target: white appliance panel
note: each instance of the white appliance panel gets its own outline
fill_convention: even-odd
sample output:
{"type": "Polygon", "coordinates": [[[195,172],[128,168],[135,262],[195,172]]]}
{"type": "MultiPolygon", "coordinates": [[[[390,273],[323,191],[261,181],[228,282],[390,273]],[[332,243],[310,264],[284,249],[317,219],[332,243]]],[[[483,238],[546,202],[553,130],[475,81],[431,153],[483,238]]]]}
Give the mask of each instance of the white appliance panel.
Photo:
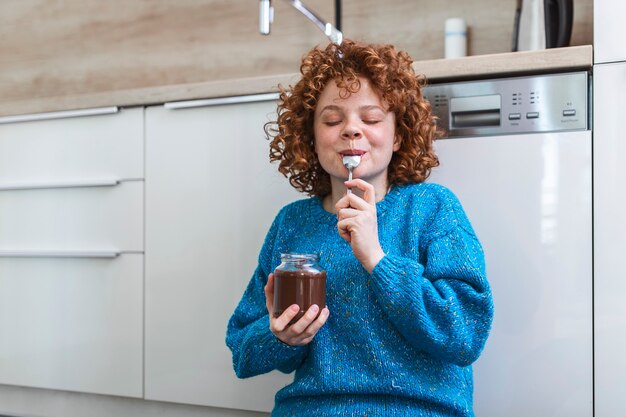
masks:
{"type": "Polygon", "coordinates": [[[481,417],[564,416],[592,416],[592,277],[591,180],[591,131],[568,132],[448,139],[439,140],[435,145],[442,164],[433,171],[430,181],[447,186],[459,197],[485,250],[488,277],[493,291],[495,312],[492,332],[482,355],[475,365],[475,413],[481,417]]]}

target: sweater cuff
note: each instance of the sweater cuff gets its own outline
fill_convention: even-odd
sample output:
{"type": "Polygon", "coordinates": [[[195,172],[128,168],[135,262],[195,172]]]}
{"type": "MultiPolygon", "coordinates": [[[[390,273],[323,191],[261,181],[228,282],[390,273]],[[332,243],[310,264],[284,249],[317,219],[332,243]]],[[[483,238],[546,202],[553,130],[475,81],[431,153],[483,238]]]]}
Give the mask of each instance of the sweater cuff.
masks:
{"type": "Polygon", "coordinates": [[[385,255],[376,265],[372,271],[372,275],[377,278],[383,278],[387,276],[393,276],[399,274],[406,273],[406,266],[401,258],[399,259],[391,255],[385,255]]]}
{"type": "Polygon", "coordinates": [[[253,324],[254,328],[253,331],[261,337],[261,345],[265,347],[264,355],[267,355],[267,359],[278,364],[288,362],[294,358],[298,357],[306,352],[307,348],[306,346],[292,346],[283,342],[272,333],[269,327],[269,315],[267,315],[253,324]]]}
{"type": "Polygon", "coordinates": [[[409,277],[412,279],[422,275],[424,271],[424,266],[415,261],[409,261],[405,258],[391,255],[385,255],[372,270],[372,276],[375,278],[375,282],[381,289],[393,283],[406,282],[400,278],[404,277],[409,277]]]}

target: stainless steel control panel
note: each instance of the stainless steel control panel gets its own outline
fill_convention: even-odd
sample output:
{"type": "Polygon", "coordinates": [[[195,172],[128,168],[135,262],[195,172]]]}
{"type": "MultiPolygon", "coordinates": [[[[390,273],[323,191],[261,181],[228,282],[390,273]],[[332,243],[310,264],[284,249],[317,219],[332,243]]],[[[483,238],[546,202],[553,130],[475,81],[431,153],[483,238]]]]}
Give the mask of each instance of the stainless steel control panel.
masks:
{"type": "Polygon", "coordinates": [[[449,137],[559,131],[570,130],[589,130],[589,75],[586,71],[574,73],[556,74],[451,83],[430,85],[424,88],[424,94],[431,104],[433,112],[438,118],[438,124],[449,137]]]}

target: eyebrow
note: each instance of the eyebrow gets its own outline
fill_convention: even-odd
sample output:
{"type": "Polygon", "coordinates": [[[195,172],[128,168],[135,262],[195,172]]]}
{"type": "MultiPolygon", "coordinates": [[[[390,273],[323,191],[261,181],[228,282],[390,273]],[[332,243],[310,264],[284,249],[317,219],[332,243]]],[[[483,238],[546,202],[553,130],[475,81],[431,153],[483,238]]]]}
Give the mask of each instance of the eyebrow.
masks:
{"type": "MultiPolygon", "coordinates": [[[[359,107],[360,112],[361,111],[375,110],[379,110],[385,113],[387,112],[387,111],[379,106],[375,105],[367,105],[359,107]]],[[[342,107],[335,105],[328,105],[326,106],[320,110],[320,114],[321,114],[326,111],[341,111],[342,107]]]]}

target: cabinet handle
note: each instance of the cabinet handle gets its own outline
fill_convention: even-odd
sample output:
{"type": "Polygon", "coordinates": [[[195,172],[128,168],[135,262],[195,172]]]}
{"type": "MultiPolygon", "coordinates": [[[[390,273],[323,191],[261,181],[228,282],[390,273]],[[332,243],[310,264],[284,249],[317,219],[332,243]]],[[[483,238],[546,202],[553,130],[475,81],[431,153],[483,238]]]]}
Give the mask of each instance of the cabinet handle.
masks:
{"type": "Polygon", "coordinates": [[[32,250],[17,250],[15,251],[7,250],[5,251],[0,251],[0,258],[7,257],[32,258],[115,258],[122,253],[118,251],[109,251],[105,250],[99,251],[54,251],[32,250]]]}
{"type": "Polygon", "coordinates": [[[167,109],[180,109],[198,107],[215,106],[229,104],[236,104],[254,102],[270,101],[279,99],[279,93],[266,93],[262,94],[257,94],[237,96],[222,97],[206,99],[182,101],[165,103],[164,106],[167,109]]]}
{"type": "Polygon", "coordinates": [[[92,180],[65,182],[43,182],[4,184],[0,184],[0,191],[17,190],[45,189],[60,188],[69,188],[92,187],[108,187],[115,186],[120,184],[120,180],[114,179],[104,179],[102,180],[92,180]]]}
{"type": "Polygon", "coordinates": [[[116,105],[109,107],[105,107],[63,111],[59,111],[42,113],[5,116],[0,117],[0,124],[4,124],[22,122],[39,121],[44,120],[68,118],[88,116],[110,114],[118,113],[119,109],[116,105]]]}

